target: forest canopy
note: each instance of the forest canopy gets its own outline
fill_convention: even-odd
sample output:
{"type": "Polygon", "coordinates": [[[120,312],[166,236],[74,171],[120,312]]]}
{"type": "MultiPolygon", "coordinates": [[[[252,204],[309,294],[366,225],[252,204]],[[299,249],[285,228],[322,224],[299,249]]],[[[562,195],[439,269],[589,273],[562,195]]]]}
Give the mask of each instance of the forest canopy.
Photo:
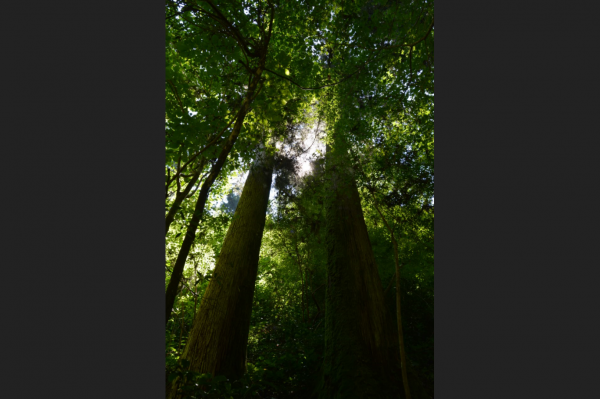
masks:
{"type": "Polygon", "coordinates": [[[165,190],[166,398],[433,398],[434,214],[434,2],[385,0],[328,1],[302,0],[239,0],[168,1],[165,6],[166,62],[165,85],[165,190]]]}

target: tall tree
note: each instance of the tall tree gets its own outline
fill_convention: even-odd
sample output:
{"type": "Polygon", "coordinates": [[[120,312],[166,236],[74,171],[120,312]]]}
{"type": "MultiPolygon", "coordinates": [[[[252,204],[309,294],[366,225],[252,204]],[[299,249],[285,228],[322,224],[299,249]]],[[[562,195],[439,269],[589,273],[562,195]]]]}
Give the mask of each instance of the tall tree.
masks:
{"type": "Polygon", "coordinates": [[[197,143],[194,128],[215,140],[204,140],[204,147],[183,151],[190,154],[207,150],[208,159],[217,158],[203,184],[171,277],[166,295],[166,321],[169,320],[184,266],[193,243],[197,228],[201,221],[207,197],[238,137],[245,130],[246,145],[260,141],[254,122],[279,119],[282,107],[293,97],[291,78],[297,79],[296,86],[308,85],[323,80],[318,67],[313,67],[314,54],[312,48],[318,27],[322,28],[329,17],[329,6],[306,0],[275,2],[268,0],[220,2],[205,0],[168,2],[167,20],[177,21],[169,37],[179,40],[173,47],[186,56],[184,64],[193,72],[181,73],[181,67],[167,70],[167,81],[172,89],[172,111],[174,146],[186,147],[188,138],[197,143]],[[229,137],[225,138],[224,133],[235,120],[229,137]],[[202,118],[193,117],[188,111],[193,108],[202,118]],[[250,75],[246,84],[241,77],[245,74],[250,75]],[[221,92],[215,91],[212,80],[216,80],[217,87],[221,92]],[[180,90],[175,83],[175,76],[179,78],[180,90]],[[221,152],[216,156],[219,147],[212,142],[220,143],[221,152]],[[186,90],[188,94],[182,99],[181,93],[186,90]],[[217,60],[216,54],[222,55],[222,61],[217,60]],[[246,116],[252,112],[251,121],[246,116]]]}
{"type": "MultiPolygon", "coordinates": [[[[323,215],[322,201],[304,190],[302,201],[292,200],[299,192],[296,188],[279,192],[291,202],[277,204],[276,228],[280,244],[272,244],[261,260],[275,274],[261,277],[257,295],[271,297],[280,309],[288,309],[298,286],[298,316],[290,311],[289,326],[301,318],[306,324],[306,332],[325,327],[325,349],[320,394],[322,398],[408,398],[407,372],[411,371],[399,357],[400,336],[394,334],[393,314],[387,314],[379,274],[388,281],[381,244],[387,236],[378,229],[374,255],[369,238],[375,218],[391,216],[395,268],[408,264],[414,246],[426,241],[409,237],[423,227],[416,208],[425,209],[433,193],[433,65],[433,3],[426,1],[373,0],[318,2],[314,0],[190,0],[169,2],[167,16],[173,23],[167,35],[171,43],[167,66],[167,163],[170,167],[167,189],[172,206],[166,217],[168,241],[178,238],[168,226],[175,219],[178,230],[189,221],[167,290],[167,321],[174,306],[177,289],[200,223],[208,230],[208,216],[203,216],[211,185],[225,180],[227,172],[252,159],[248,150],[264,140],[256,126],[281,119],[281,109],[297,106],[290,100],[308,92],[316,95],[318,106],[331,131],[326,174],[318,179],[328,181],[326,208],[327,241],[302,239],[324,230],[316,223],[295,219],[323,215]],[[287,281],[292,273],[279,273],[282,250],[299,282],[287,281]],[[374,209],[370,198],[361,198],[363,188],[374,188],[381,209],[374,209]],[[199,190],[194,213],[184,200],[193,196],[199,190]],[[182,175],[189,184],[180,190],[179,179],[182,175]],[[415,219],[414,223],[399,222],[404,216],[415,219]],[[204,170],[195,166],[205,158],[204,170]],[[314,268],[315,253],[320,267],[314,268]],[[327,284],[324,279],[327,258],[327,284]],[[265,47],[266,31],[270,39],[265,47]]],[[[191,311],[182,311],[191,294],[182,293],[179,332],[192,331],[183,354],[174,350],[168,364],[180,356],[193,371],[239,378],[244,372],[244,356],[250,313],[247,285],[255,279],[246,270],[239,274],[222,259],[235,258],[243,242],[229,237],[239,216],[237,210],[210,284],[194,295],[205,298],[193,324],[191,311]]],[[[421,276],[414,277],[415,260],[410,273],[403,273],[403,317],[408,315],[406,359],[416,368],[411,343],[415,341],[414,303],[421,276]]],[[[265,321],[254,313],[251,346],[267,331],[275,332],[278,321],[265,321]]],[[[224,227],[210,247],[216,254],[223,239],[224,227]]],[[[251,363],[261,364],[256,347],[250,349],[251,363]]],[[[398,328],[401,335],[400,305],[396,304],[398,328]]],[[[286,389],[279,383],[281,390],[265,391],[276,397],[286,389]]],[[[396,288],[399,293],[400,274],[396,272],[396,288]]],[[[256,369],[249,366],[251,380],[256,369]]],[[[169,394],[176,398],[176,385],[169,394]]],[[[197,244],[204,247],[204,235],[197,244]]]]}
{"type": "Polygon", "coordinates": [[[251,103],[254,92],[257,88],[260,77],[260,67],[256,76],[252,79],[246,96],[232,132],[222,149],[217,160],[213,165],[209,175],[203,183],[198,198],[196,205],[176,261],[174,265],[172,275],[166,293],[166,323],[169,320],[175,300],[177,292],[177,288],[180,282],[184,267],[191,248],[195,239],[196,231],[199,225],[203,215],[207,198],[212,185],[218,176],[239,134],[242,127],[243,120],[251,103]]]}
{"type": "Polygon", "coordinates": [[[329,148],[326,168],[332,187],[327,207],[328,245],[328,258],[325,333],[325,351],[321,399],[344,398],[397,398],[401,387],[396,383],[399,367],[396,345],[385,306],[382,286],[373,254],[361,207],[360,199],[348,160],[347,147],[339,135],[333,145],[329,148]]]}
{"type": "MultiPolygon", "coordinates": [[[[392,325],[385,310],[383,292],[363,216],[353,168],[358,166],[355,160],[349,160],[350,150],[368,158],[367,162],[375,176],[383,174],[385,166],[374,163],[373,155],[364,150],[382,146],[393,149],[401,134],[412,133],[419,129],[397,129],[408,122],[402,115],[408,112],[416,115],[430,99],[426,92],[432,88],[432,44],[433,16],[432,7],[426,2],[403,3],[380,1],[364,1],[343,9],[335,16],[335,30],[328,33],[326,62],[332,75],[342,73],[353,63],[360,62],[356,77],[329,91],[323,105],[333,137],[330,141],[333,150],[327,163],[334,194],[327,210],[327,221],[330,231],[325,351],[322,397],[366,398],[373,397],[389,398],[410,397],[407,365],[404,354],[398,347],[403,344],[399,301],[397,301],[398,336],[394,337],[392,325]],[[393,131],[394,135],[383,135],[381,131],[393,131]]],[[[394,164],[403,153],[390,151],[386,163],[394,164]]]]}
{"type": "MultiPolygon", "coordinates": [[[[251,311],[261,243],[273,171],[273,155],[262,150],[251,169],[218,258],[211,281],[204,295],[186,346],[182,358],[190,362],[190,370],[197,372],[224,375],[234,379],[242,376],[246,369],[246,353],[251,311]]],[[[173,383],[169,397],[173,399],[177,397],[178,380],[173,383]]]]}
{"type": "Polygon", "coordinates": [[[197,229],[203,216],[205,205],[212,185],[217,178],[242,129],[245,118],[262,85],[261,77],[264,70],[273,27],[274,9],[270,6],[270,16],[261,26],[251,50],[249,46],[250,37],[245,37],[216,4],[209,0],[205,2],[210,6],[210,12],[199,6],[189,4],[185,6],[189,9],[197,11],[201,16],[208,15],[214,24],[220,25],[225,31],[225,35],[233,38],[237,44],[246,55],[257,60],[254,68],[250,65],[244,64],[250,73],[250,76],[244,98],[237,114],[234,118],[235,122],[231,133],[223,145],[216,161],[213,165],[208,176],[202,184],[196,205],[190,221],[176,261],[174,265],[170,281],[166,291],[166,323],[169,320],[177,293],[178,288],[186,261],[195,238],[197,229]]]}

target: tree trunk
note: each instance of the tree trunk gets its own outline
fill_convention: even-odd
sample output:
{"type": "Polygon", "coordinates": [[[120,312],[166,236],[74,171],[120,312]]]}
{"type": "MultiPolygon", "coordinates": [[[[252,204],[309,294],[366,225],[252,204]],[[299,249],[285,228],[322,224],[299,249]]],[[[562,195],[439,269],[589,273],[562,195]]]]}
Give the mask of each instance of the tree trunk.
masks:
{"type": "Polygon", "coordinates": [[[325,348],[322,385],[320,394],[322,399],[383,399],[403,397],[397,346],[393,331],[385,306],[382,286],[375,262],[362,211],[359,194],[348,162],[345,147],[337,145],[333,152],[328,147],[327,173],[331,182],[331,197],[327,200],[328,260],[325,326],[325,348]]]}
{"type": "MultiPolygon", "coordinates": [[[[259,67],[253,76],[230,136],[226,141],[215,163],[212,167],[209,175],[202,185],[194,211],[172,272],[171,279],[166,291],[166,324],[170,318],[177,293],[177,287],[183,274],[184,267],[192,245],[195,239],[196,231],[203,215],[206,201],[211,187],[221,170],[241,130],[245,116],[249,109],[259,82],[263,68],[259,67]]],[[[261,59],[262,65],[264,67],[264,59],[261,59]]]]}
{"type": "MultiPolygon", "coordinates": [[[[219,255],[211,281],[203,297],[182,357],[190,362],[190,370],[215,375],[224,375],[231,379],[237,379],[246,372],[246,352],[253,298],[261,243],[272,178],[273,164],[273,156],[263,154],[257,158],[249,174],[219,255]]],[[[175,380],[170,390],[169,398],[178,398],[176,392],[179,382],[175,380]]]]}

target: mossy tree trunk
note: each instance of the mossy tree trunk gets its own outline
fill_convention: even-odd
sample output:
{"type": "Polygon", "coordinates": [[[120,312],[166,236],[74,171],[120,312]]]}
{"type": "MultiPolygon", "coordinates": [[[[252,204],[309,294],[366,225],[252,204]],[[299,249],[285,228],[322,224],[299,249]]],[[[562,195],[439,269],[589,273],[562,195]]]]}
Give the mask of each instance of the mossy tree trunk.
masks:
{"type": "MultiPolygon", "coordinates": [[[[273,156],[263,153],[257,159],[248,176],[217,261],[211,281],[204,295],[187,343],[182,358],[190,362],[190,370],[201,373],[209,373],[215,375],[224,375],[231,379],[237,379],[246,372],[246,352],[250,321],[260,250],[273,171],[273,156]]],[[[177,379],[170,389],[170,398],[177,398],[177,379]]]]}
{"type": "Polygon", "coordinates": [[[336,143],[336,149],[328,148],[326,171],[330,180],[331,196],[327,202],[328,260],[325,327],[325,348],[322,385],[320,391],[320,399],[373,399],[404,398],[396,342],[385,306],[382,286],[376,265],[362,211],[360,199],[343,143],[336,143]]]}
{"type": "Polygon", "coordinates": [[[191,218],[171,274],[171,279],[167,287],[166,294],[166,318],[165,323],[169,322],[177,294],[177,289],[181,280],[186,261],[196,236],[196,232],[204,213],[205,205],[212,185],[218,176],[235,142],[241,131],[245,116],[249,110],[257,89],[258,91],[266,56],[266,51],[260,62],[260,66],[256,69],[255,74],[251,77],[251,81],[240,109],[236,117],[236,121],[230,135],[224,143],[216,161],[212,166],[209,174],[202,184],[196,205],[191,218]]]}

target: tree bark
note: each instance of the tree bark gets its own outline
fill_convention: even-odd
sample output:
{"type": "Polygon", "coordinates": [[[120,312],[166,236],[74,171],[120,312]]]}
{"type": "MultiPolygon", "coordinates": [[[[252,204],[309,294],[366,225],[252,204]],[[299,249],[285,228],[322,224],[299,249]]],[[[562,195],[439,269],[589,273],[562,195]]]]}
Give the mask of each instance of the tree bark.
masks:
{"type": "Polygon", "coordinates": [[[325,329],[325,348],[323,374],[320,399],[368,399],[402,398],[403,394],[396,340],[385,306],[382,286],[376,265],[362,211],[360,199],[344,146],[337,145],[333,152],[329,147],[326,169],[331,184],[330,197],[327,202],[326,217],[328,232],[327,246],[328,250],[328,260],[325,329]]]}
{"type": "Polygon", "coordinates": [[[221,170],[241,130],[245,116],[248,111],[258,85],[264,66],[264,57],[252,78],[232,131],[229,137],[226,141],[219,155],[208,176],[202,185],[194,211],[176,261],[173,270],[169,284],[166,291],[166,324],[170,318],[177,293],[177,287],[181,279],[186,261],[195,238],[196,231],[202,218],[209,191],[221,170]]]}
{"type": "MultiPolygon", "coordinates": [[[[203,297],[182,357],[190,362],[190,370],[201,373],[209,373],[213,375],[224,375],[231,379],[238,379],[246,372],[246,352],[253,298],[258,267],[259,255],[272,178],[273,164],[273,156],[262,153],[257,159],[248,176],[232,221],[227,233],[209,285],[203,297]]],[[[177,393],[178,382],[176,379],[171,386],[169,398],[174,399],[179,397],[177,393]]]]}

